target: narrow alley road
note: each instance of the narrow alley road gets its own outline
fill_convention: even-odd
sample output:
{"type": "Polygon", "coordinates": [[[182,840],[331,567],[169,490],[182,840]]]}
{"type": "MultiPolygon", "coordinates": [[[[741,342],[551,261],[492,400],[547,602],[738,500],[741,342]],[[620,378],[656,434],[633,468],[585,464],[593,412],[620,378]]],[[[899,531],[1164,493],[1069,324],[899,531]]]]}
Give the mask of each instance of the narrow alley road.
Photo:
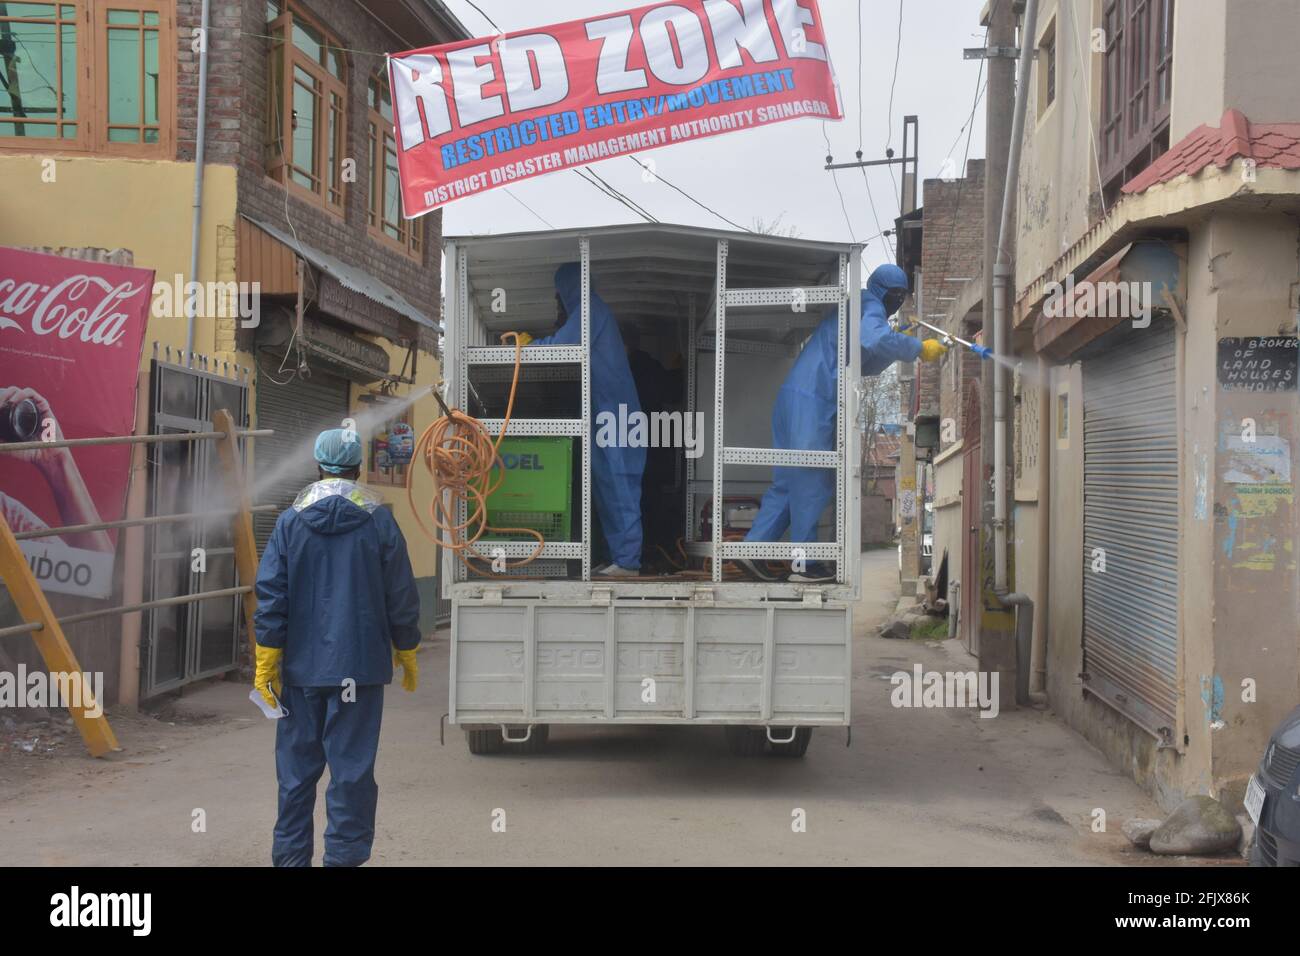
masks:
{"type": "MultiPolygon", "coordinates": [[[[540,756],[471,757],[456,727],[440,747],[437,734],[447,695],[448,644],[445,631],[421,650],[422,686],[414,696],[389,688],[379,764],[380,804],[373,864],[1103,864],[1144,863],[1153,859],[1131,849],[1119,829],[1126,817],[1155,815],[1155,808],[1133,783],[1113,771],[1087,743],[1043,711],[1008,712],[982,720],[974,710],[895,709],[888,675],[919,663],[927,670],[972,670],[975,663],[953,643],[889,641],[873,635],[898,598],[896,555],[892,549],[864,554],[865,596],[855,617],[852,747],[843,731],[818,730],[803,761],[730,756],[719,729],[552,729],[549,751],[540,756]],[[1107,812],[1107,832],[1093,833],[1090,824],[1097,807],[1107,812]],[[806,833],[791,832],[794,811],[806,813],[806,833]],[[490,826],[504,810],[505,833],[490,826]]],[[[219,683],[193,691],[155,717],[115,717],[124,752],[102,762],[85,758],[74,736],[53,756],[0,755],[0,859],[11,865],[267,865],[276,791],[270,724],[255,714],[242,684],[219,683]]],[[[318,804],[318,839],[324,825],[323,798],[318,804]]]]}

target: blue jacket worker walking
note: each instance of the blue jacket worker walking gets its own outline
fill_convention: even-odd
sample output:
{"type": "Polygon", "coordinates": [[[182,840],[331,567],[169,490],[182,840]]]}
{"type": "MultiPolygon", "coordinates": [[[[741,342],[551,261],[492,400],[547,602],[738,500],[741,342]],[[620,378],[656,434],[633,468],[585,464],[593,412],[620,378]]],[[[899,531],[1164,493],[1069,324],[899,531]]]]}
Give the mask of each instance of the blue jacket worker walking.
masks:
{"type": "MultiPolygon", "coordinates": [[[[837,357],[838,319],[836,310],[831,308],[809,338],[778,393],[772,416],[773,447],[778,449],[829,450],[835,449],[839,366],[848,364],[837,357]]],[[[896,265],[886,264],[874,269],[861,296],[860,345],[860,369],[862,376],[877,375],[897,361],[937,361],[947,349],[936,339],[923,340],[891,329],[888,319],[905,301],[909,288],[906,273],[896,265]]],[[[816,542],[819,518],[834,497],[834,470],[808,467],[775,467],[773,479],[745,541],[778,542],[788,529],[791,543],[816,542]]],[[[831,579],[829,567],[812,565],[789,576],[790,582],[809,583],[831,579]]],[[[741,559],[738,563],[753,577],[765,581],[777,580],[759,562],[741,559]]]]}
{"type": "Polygon", "coordinates": [[[374,776],[385,686],[392,681],[395,663],[403,668],[403,688],[415,691],[418,673],[415,651],[420,642],[418,595],[403,534],[379,498],[358,483],[362,449],[355,432],[332,428],[319,434],[314,448],[320,480],[307,487],[279,518],[261,560],[256,581],[256,667],[254,685],[271,708],[287,712],[277,720],[276,763],[279,795],[271,858],[276,866],[310,866],[313,854],[313,815],[317,786],[326,765],[329,769],[324,858],[325,866],[358,866],[369,860],[374,834],[378,787],[374,776]]]}

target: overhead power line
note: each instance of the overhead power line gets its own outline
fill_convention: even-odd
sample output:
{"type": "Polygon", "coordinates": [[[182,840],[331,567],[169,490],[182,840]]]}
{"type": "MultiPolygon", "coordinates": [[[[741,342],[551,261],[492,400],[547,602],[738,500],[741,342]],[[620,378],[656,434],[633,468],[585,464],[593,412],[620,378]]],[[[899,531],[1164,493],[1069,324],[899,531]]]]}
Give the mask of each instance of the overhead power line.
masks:
{"type": "MultiPolygon", "coordinates": [[[[848,213],[843,194],[838,183],[837,170],[832,170],[832,181],[835,187],[846,225],[852,242],[857,242],[854,230],[848,213]]],[[[827,151],[827,163],[830,164],[832,149],[826,129],[826,124],[824,120],[821,125],[827,151]]]]}
{"type": "Polygon", "coordinates": [[[610,198],[620,203],[639,216],[649,222],[657,222],[658,220],[625,196],[607,185],[587,168],[582,170],[576,169],[572,170],[581,179],[610,198]]]}
{"type": "MultiPolygon", "coordinates": [[[[899,5],[895,60],[893,70],[893,75],[891,80],[887,118],[887,132],[886,155],[890,155],[892,143],[892,111],[896,84],[898,76],[901,53],[901,46],[903,26],[903,0],[900,0],[899,5]]],[[[901,194],[891,166],[888,167],[895,195],[900,197],[899,212],[900,218],[903,214],[901,199],[901,194]]],[[[859,27],[859,44],[862,45],[861,29],[859,27]]],[[[861,17],[861,0],[859,0],[859,20],[861,17]]]]}
{"type": "Polygon", "coordinates": [[[534,216],[550,228],[555,229],[556,227],[538,213],[530,206],[512,192],[509,188],[503,189],[509,196],[526,209],[534,216]]]}
{"type": "Polygon", "coordinates": [[[650,221],[658,222],[658,219],[641,205],[625,193],[615,187],[597,173],[591,167],[587,167],[585,171],[608,190],[625,201],[637,210],[641,214],[650,221]]]}
{"type": "Polygon", "coordinates": [[[502,32],[499,26],[476,4],[471,0],[466,0],[469,6],[471,7],[496,30],[500,33],[502,32]]]}
{"type": "Polygon", "coordinates": [[[652,169],[634,155],[629,155],[629,158],[643,169],[650,172],[656,179],[679,193],[696,205],[739,230],[744,231],[753,231],[736,223],[706,204],[696,199],[684,190],[669,181],[658,173],[657,169],[652,169]]]}

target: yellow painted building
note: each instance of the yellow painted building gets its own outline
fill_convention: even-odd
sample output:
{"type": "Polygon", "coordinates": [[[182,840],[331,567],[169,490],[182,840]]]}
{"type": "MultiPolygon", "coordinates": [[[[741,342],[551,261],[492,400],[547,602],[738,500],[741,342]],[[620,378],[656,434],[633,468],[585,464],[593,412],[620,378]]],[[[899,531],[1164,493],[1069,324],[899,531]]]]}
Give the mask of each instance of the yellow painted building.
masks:
{"type": "MultiPolygon", "coordinates": [[[[384,497],[406,536],[422,599],[422,628],[435,627],[437,556],[408,502],[403,468],[380,468],[383,402],[402,414],[417,436],[440,414],[429,388],[439,381],[441,215],[402,220],[395,175],[386,159],[392,119],[383,72],[384,53],[466,38],[468,34],[439,0],[395,6],[385,0],[212,0],[206,57],[199,54],[199,8],[160,6],[152,0],[73,0],[0,11],[0,33],[16,40],[0,48],[7,84],[0,96],[0,245],[131,264],[155,273],[155,306],[145,333],[136,428],[199,428],[220,404],[244,401],[249,428],[276,427],[277,438],[250,440],[247,465],[255,502],[276,509],[254,516],[259,539],[314,471],[308,434],[355,419],[367,447],[362,478],[384,497]],[[167,294],[193,279],[226,308],[200,308],[190,336],[183,297],[167,294]],[[198,125],[206,130],[196,271],[191,266],[198,125]],[[169,407],[168,386],[189,375],[200,382],[196,412],[169,407]],[[241,323],[230,282],[257,291],[259,323],[241,323]],[[301,100],[286,79],[317,74],[331,99],[301,100]],[[199,106],[199,73],[207,73],[205,102],[199,106]],[[216,27],[242,21],[242,31],[216,27]]],[[[129,703],[239,666],[241,635],[237,604],[205,600],[201,615],[155,611],[71,627],[68,636],[85,669],[104,671],[107,698],[129,703]]],[[[227,548],[213,547],[206,578],[183,581],[176,560],[151,528],[119,536],[117,604],[234,584],[227,548]]],[[[137,461],[127,514],[171,513],[157,493],[165,455],[137,461]]],[[[218,493],[195,478],[185,505],[200,511],[218,493]]],[[[106,603],[56,596],[56,614],[106,603]]],[[[416,504],[427,507],[431,483],[424,473],[414,476],[416,504]]]]}

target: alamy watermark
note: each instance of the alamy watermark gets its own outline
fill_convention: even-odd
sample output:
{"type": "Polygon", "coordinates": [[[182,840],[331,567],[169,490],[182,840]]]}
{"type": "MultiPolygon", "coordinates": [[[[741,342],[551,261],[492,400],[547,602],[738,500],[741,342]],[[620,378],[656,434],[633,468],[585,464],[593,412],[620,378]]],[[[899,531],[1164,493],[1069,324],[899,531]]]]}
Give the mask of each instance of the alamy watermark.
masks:
{"type": "Polygon", "coordinates": [[[175,274],[171,282],[155,282],[152,291],[151,315],[156,318],[165,318],[192,314],[202,318],[239,318],[242,329],[257,328],[260,324],[260,282],[228,281],[186,282],[181,274],[175,274]]]}
{"type": "Polygon", "coordinates": [[[619,404],[617,413],[607,410],[597,413],[595,442],[599,447],[684,448],[686,458],[698,458],[703,454],[704,412],[684,413],[679,411],[657,412],[629,411],[627,404],[619,404]]]}
{"type": "Polygon", "coordinates": [[[73,885],[67,893],[55,893],[50,899],[51,910],[49,920],[51,926],[57,928],[91,927],[96,928],[127,928],[137,937],[150,935],[152,894],[147,892],[98,893],[81,891],[79,886],[73,885]]]}
{"type": "Polygon", "coordinates": [[[1065,283],[1051,282],[1046,286],[1047,294],[1043,307],[1044,315],[1049,318],[1067,317],[1124,318],[1131,319],[1133,328],[1148,328],[1151,323],[1153,296],[1151,282],[1083,281],[1076,283],[1072,276],[1067,276],[1065,283]]]}
{"type": "Polygon", "coordinates": [[[103,672],[46,672],[38,670],[28,672],[26,665],[19,663],[16,672],[0,671],[0,710],[8,708],[71,708],[84,709],[86,717],[97,718],[103,715],[103,672]]]}
{"type": "Polygon", "coordinates": [[[961,708],[978,707],[981,718],[993,718],[999,714],[999,672],[950,672],[924,671],[920,663],[914,665],[913,672],[897,671],[889,678],[894,687],[890,697],[892,706],[899,708],[961,708]]]}

